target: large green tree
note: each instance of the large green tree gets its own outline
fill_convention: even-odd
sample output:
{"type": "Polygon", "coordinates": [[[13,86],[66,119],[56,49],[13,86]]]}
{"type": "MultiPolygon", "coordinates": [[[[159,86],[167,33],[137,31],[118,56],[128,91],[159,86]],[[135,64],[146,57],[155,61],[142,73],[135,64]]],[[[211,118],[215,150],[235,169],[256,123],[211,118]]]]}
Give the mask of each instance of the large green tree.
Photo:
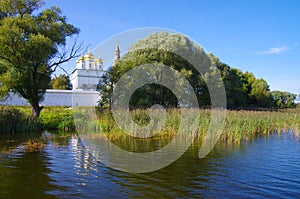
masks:
{"type": "MultiPolygon", "coordinates": [[[[178,34],[171,34],[164,32],[160,33],[154,33],[132,45],[128,53],[122,57],[122,59],[113,67],[109,73],[109,81],[111,82],[110,86],[113,87],[114,85],[124,73],[137,66],[151,63],[162,64],[170,67],[181,73],[189,82],[193,88],[198,99],[200,106],[206,106],[210,105],[209,93],[204,80],[210,79],[211,78],[204,73],[201,75],[193,65],[197,64],[208,67],[202,71],[210,72],[211,63],[209,58],[202,48],[191,41],[185,36],[178,34]],[[184,58],[188,57],[189,61],[184,58]]],[[[171,90],[159,84],[147,84],[135,91],[131,97],[130,104],[131,107],[148,107],[154,104],[160,104],[169,107],[177,107],[179,104],[177,99],[171,90]]],[[[110,97],[104,92],[112,92],[112,89],[105,88],[102,92],[102,101],[100,101],[100,105],[109,100],[108,100],[103,96],[110,97]]],[[[174,86],[181,83],[174,80],[174,86]]],[[[159,78],[159,76],[152,76],[151,78],[159,78]]],[[[99,84],[103,86],[103,83],[99,84]]]]}
{"type": "Polygon", "coordinates": [[[261,78],[259,79],[257,79],[253,82],[251,91],[250,96],[252,99],[253,105],[257,106],[258,107],[270,107],[273,105],[270,91],[269,86],[265,80],[261,78]]]}
{"type": "Polygon", "coordinates": [[[18,94],[27,100],[32,107],[32,116],[38,117],[42,108],[39,104],[46,90],[49,86],[51,79],[51,74],[64,63],[78,56],[81,47],[74,41],[69,50],[65,50],[67,38],[71,36],[79,33],[79,29],[66,22],[66,18],[58,7],[45,8],[41,12],[37,11],[45,4],[42,0],[2,0],[0,3],[0,12],[2,13],[0,21],[0,97],[11,91],[18,94]]]}
{"type": "Polygon", "coordinates": [[[236,68],[233,68],[224,63],[221,62],[217,57],[210,53],[209,56],[212,62],[221,72],[222,79],[224,83],[226,91],[227,100],[227,104],[228,108],[246,108],[253,107],[251,108],[266,107],[270,107],[274,105],[269,88],[269,86],[265,80],[261,78],[259,79],[256,78],[253,73],[247,72],[247,71],[243,73],[242,71],[236,68]]]}
{"type": "MultiPolygon", "coordinates": [[[[126,72],[137,66],[149,63],[158,63],[166,65],[178,71],[187,79],[194,90],[199,102],[199,107],[206,107],[210,105],[210,94],[206,82],[215,82],[210,85],[218,85],[222,80],[226,89],[227,107],[232,109],[241,108],[255,108],[275,106],[274,99],[279,107],[292,106],[293,96],[285,93],[278,93],[274,92],[274,96],[272,96],[267,81],[261,78],[257,79],[252,72],[243,72],[220,61],[220,59],[211,53],[206,54],[202,48],[196,45],[187,38],[178,34],[170,34],[164,32],[160,33],[154,33],[132,45],[128,53],[123,56],[111,69],[100,82],[99,86],[102,96],[99,104],[103,107],[107,107],[111,105],[111,96],[115,84],[126,72]],[[208,67],[202,75],[193,67],[198,64],[202,64],[209,59],[208,67]],[[217,79],[219,76],[215,74],[215,69],[220,70],[221,80],[217,79]],[[181,56],[188,57],[191,64],[181,56]]],[[[176,96],[168,89],[163,86],[156,84],[147,84],[135,91],[131,97],[130,105],[134,107],[148,107],[154,104],[161,104],[168,107],[175,107],[179,104],[176,96]]],[[[174,81],[174,85],[179,82],[174,81]]]]}
{"type": "Polygon", "coordinates": [[[247,94],[245,91],[244,87],[245,87],[243,79],[244,77],[242,71],[236,68],[232,68],[228,65],[224,63],[221,62],[218,57],[215,56],[211,53],[208,54],[212,62],[220,71],[222,79],[223,80],[226,91],[227,105],[228,108],[236,108],[245,107],[247,104],[247,94]]]}

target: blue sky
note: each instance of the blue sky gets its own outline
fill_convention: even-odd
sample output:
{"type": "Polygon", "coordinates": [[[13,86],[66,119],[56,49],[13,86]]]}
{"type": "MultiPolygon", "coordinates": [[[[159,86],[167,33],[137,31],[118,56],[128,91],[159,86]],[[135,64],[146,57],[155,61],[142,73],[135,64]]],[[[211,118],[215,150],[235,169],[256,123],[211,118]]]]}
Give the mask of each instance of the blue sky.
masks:
{"type": "MultiPolygon", "coordinates": [[[[233,67],[252,72],[258,78],[264,78],[269,83],[271,90],[280,90],[292,92],[298,94],[300,93],[300,12],[300,1],[294,0],[254,0],[248,1],[234,0],[204,1],[206,0],[184,1],[154,0],[150,1],[142,0],[119,0],[108,1],[90,0],[86,1],[74,0],[46,0],[46,6],[56,5],[61,8],[68,21],[81,29],[78,41],[83,41],[85,45],[90,45],[91,49],[95,48],[98,44],[110,37],[124,31],[136,28],[151,27],[158,27],[171,29],[189,36],[204,48],[206,52],[212,52],[222,61],[233,67]]],[[[74,62],[70,62],[66,67],[71,72],[74,68],[74,62]]],[[[121,51],[126,51],[125,47],[120,43],[121,51]]]]}

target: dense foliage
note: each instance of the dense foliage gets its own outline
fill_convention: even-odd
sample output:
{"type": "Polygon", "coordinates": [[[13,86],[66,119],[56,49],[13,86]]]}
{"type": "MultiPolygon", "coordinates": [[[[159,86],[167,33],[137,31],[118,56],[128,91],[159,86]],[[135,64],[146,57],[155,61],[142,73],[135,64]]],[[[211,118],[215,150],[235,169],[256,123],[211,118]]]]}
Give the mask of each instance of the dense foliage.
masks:
{"type": "MultiPolygon", "coordinates": [[[[151,34],[145,39],[139,41],[132,46],[127,54],[122,57],[110,71],[105,76],[104,80],[100,81],[99,88],[101,90],[102,98],[100,105],[106,106],[111,103],[110,96],[116,83],[122,75],[134,67],[151,63],[169,66],[180,73],[190,84],[194,90],[200,106],[205,107],[210,105],[209,93],[205,81],[221,81],[213,78],[215,72],[214,68],[210,63],[210,59],[201,47],[196,45],[183,35],[177,34],[169,34],[165,32],[151,34]],[[193,66],[201,67],[203,73],[202,74],[193,66]],[[143,47],[147,45],[147,49],[143,47]]],[[[130,107],[141,108],[148,107],[154,104],[160,104],[169,107],[176,107],[179,105],[178,100],[174,94],[167,88],[158,84],[147,84],[136,90],[131,98],[130,103],[130,107]]],[[[149,79],[160,79],[164,74],[153,74],[149,71],[149,79]]],[[[179,86],[182,82],[174,81],[174,87],[179,86]]]]}
{"type": "Polygon", "coordinates": [[[39,118],[35,118],[31,116],[30,111],[30,107],[26,106],[22,107],[0,106],[0,133],[11,133],[22,132],[22,131],[26,132],[37,131],[45,129],[49,130],[54,129],[60,129],[66,131],[71,131],[75,130],[75,126],[73,116],[73,110],[63,107],[45,107],[45,110],[41,114],[39,118]]]}
{"type": "MultiPolygon", "coordinates": [[[[129,52],[122,57],[103,77],[99,84],[99,89],[102,93],[102,97],[99,103],[100,107],[109,107],[111,104],[111,96],[114,86],[118,81],[126,72],[135,67],[143,64],[152,63],[160,63],[168,66],[180,72],[189,82],[193,88],[198,100],[200,107],[210,107],[210,94],[207,87],[206,82],[211,81],[217,77],[214,69],[217,68],[221,74],[221,79],[225,86],[227,102],[227,107],[231,109],[242,108],[275,108],[290,108],[295,106],[294,101],[293,94],[285,92],[270,92],[268,83],[262,78],[258,79],[251,72],[243,72],[237,68],[233,68],[219,60],[219,58],[210,53],[206,54],[202,48],[191,41],[185,36],[178,34],[171,34],[164,32],[160,33],[155,33],[150,35],[144,39],[137,42],[130,48],[129,52]],[[193,66],[201,62],[209,63],[210,67],[205,68],[205,73],[200,74],[193,66]],[[181,56],[188,53],[192,54],[190,60],[195,60],[192,64],[181,56]]],[[[134,92],[129,103],[131,107],[140,108],[148,107],[154,104],[160,104],[166,107],[178,107],[178,102],[176,96],[168,89],[161,85],[155,84],[150,84],[142,86],[134,92]]]]}
{"type": "Polygon", "coordinates": [[[222,78],[225,86],[227,98],[227,104],[228,108],[251,108],[264,107],[274,107],[275,105],[270,92],[269,86],[265,80],[261,78],[257,79],[252,73],[248,72],[243,72],[237,68],[233,68],[222,62],[216,57],[210,53],[209,55],[211,59],[213,64],[221,71],[222,78]]]}
{"type": "Polygon", "coordinates": [[[50,83],[51,89],[66,90],[70,90],[72,89],[72,85],[70,81],[69,76],[65,75],[66,74],[62,74],[57,77],[53,78],[50,83]]]}
{"type": "Polygon", "coordinates": [[[51,74],[63,63],[77,56],[80,48],[75,42],[69,51],[65,50],[66,43],[66,39],[71,36],[79,33],[79,29],[66,22],[66,18],[58,7],[53,7],[44,9],[40,12],[37,11],[44,4],[42,0],[2,0],[0,3],[0,12],[2,17],[0,19],[0,97],[4,96],[10,91],[18,94],[27,100],[32,107],[32,116],[38,117],[42,108],[39,104],[44,95],[45,91],[49,86],[51,79],[51,74]]]}
{"type": "Polygon", "coordinates": [[[38,119],[30,117],[29,115],[21,111],[20,109],[12,107],[6,107],[0,106],[0,133],[14,133],[22,131],[29,131],[27,132],[40,130],[42,127],[41,123],[39,123],[38,119]]]}
{"type": "Polygon", "coordinates": [[[272,91],[271,94],[275,103],[276,107],[281,108],[287,108],[296,107],[295,98],[296,100],[296,94],[291,93],[287,92],[277,91],[272,91]]]}

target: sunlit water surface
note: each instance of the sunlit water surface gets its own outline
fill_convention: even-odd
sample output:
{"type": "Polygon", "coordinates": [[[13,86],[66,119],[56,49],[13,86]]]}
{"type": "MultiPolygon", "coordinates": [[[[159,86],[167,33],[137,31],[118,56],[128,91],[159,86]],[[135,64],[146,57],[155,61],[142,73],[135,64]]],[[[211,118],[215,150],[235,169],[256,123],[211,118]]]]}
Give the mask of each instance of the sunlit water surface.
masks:
{"type": "Polygon", "coordinates": [[[249,197],[254,198],[263,197],[298,198],[300,193],[300,142],[290,133],[273,134],[267,137],[259,137],[250,142],[243,143],[239,145],[229,144],[219,142],[206,158],[200,159],[197,156],[200,144],[193,144],[187,152],[177,161],[165,168],[155,172],[144,174],[134,174],[117,171],[105,166],[93,158],[83,146],[77,136],[61,135],[46,132],[34,134],[0,135],[0,198],[129,198],[206,198],[235,197],[242,198],[249,197]],[[28,153],[21,143],[33,138],[45,139],[45,146],[39,151],[28,153]]]}

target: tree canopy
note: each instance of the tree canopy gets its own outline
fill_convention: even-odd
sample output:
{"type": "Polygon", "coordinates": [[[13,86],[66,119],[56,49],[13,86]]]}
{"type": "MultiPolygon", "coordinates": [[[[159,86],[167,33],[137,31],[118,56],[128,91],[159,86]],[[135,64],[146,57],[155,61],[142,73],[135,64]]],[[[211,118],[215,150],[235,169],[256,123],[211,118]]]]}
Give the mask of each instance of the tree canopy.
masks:
{"type": "MultiPolygon", "coordinates": [[[[127,54],[123,56],[121,60],[113,67],[109,73],[110,77],[111,85],[114,85],[124,73],[137,66],[150,63],[158,63],[169,66],[179,72],[187,79],[194,90],[199,102],[202,106],[206,106],[210,104],[209,100],[204,99],[204,96],[208,96],[208,90],[204,82],[204,74],[200,74],[192,64],[203,65],[207,66],[206,70],[209,71],[210,62],[209,58],[201,47],[196,45],[183,35],[177,34],[169,34],[164,32],[162,33],[155,33],[142,40],[139,41],[132,46],[127,54]],[[194,63],[187,61],[183,56],[188,57],[188,59],[194,63]],[[147,45],[147,48],[142,48],[147,45]]],[[[136,90],[131,98],[130,103],[130,107],[148,107],[154,104],[160,104],[169,107],[178,107],[178,101],[175,95],[167,88],[158,84],[148,84],[136,90]]],[[[178,82],[174,82],[175,86],[178,82]]],[[[112,89],[108,90],[112,92],[112,89]]]]}
{"type": "Polygon", "coordinates": [[[39,12],[38,11],[45,3],[41,0],[2,0],[0,3],[0,13],[2,13],[0,20],[0,97],[5,95],[10,91],[18,94],[27,100],[32,107],[32,116],[38,117],[42,108],[39,103],[43,97],[46,90],[49,86],[51,79],[51,75],[61,64],[70,60],[78,56],[81,47],[74,42],[69,51],[65,49],[67,38],[71,36],[79,33],[79,29],[68,23],[65,16],[63,16],[61,10],[57,7],[46,8],[39,12]]]}
{"type": "Polygon", "coordinates": [[[272,98],[273,98],[275,102],[275,106],[279,108],[292,108],[296,107],[295,98],[296,100],[297,95],[289,92],[277,91],[273,91],[271,92],[272,98]]]}
{"type": "MultiPolygon", "coordinates": [[[[111,106],[111,96],[115,84],[126,72],[139,65],[150,63],[160,63],[168,66],[180,72],[189,82],[192,86],[197,97],[200,107],[205,107],[210,106],[210,94],[206,84],[209,81],[213,81],[217,77],[214,70],[216,67],[220,72],[221,76],[221,80],[224,84],[226,92],[227,103],[227,107],[232,109],[239,108],[248,108],[271,107],[286,108],[295,106],[291,101],[294,101],[293,94],[270,92],[269,86],[266,80],[262,78],[258,79],[250,72],[243,72],[220,61],[220,59],[211,53],[207,53],[199,46],[195,44],[186,37],[179,34],[171,34],[163,32],[161,33],[154,33],[143,39],[136,42],[129,50],[103,77],[99,84],[99,88],[102,96],[99,105],[104,107],[111,106]],[[209,67],[206,68],[205,72],[201,74],[193,67],[205,63],[209,67]],[[191,63],[182,57],[190,56],[191,63]]],[[[156,103],[169,107],[176,107],[178,103],[176,96],[168,89],[163,86],[156,84],[149,84],[141,87],[136,90],[131,97],[130,102],[130,106],[135,107],[148,107],[156,103]]]]}

